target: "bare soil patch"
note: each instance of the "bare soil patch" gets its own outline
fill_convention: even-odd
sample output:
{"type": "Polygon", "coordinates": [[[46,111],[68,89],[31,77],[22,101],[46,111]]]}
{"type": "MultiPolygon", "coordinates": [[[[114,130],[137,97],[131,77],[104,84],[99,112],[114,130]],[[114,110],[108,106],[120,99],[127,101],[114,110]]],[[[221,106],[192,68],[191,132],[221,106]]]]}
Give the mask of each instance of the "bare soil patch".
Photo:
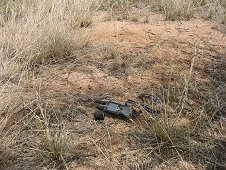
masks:
{"type": "MultiPolygon", "coordinates": [[[[165,21],[162,15],[153,13],[149,17],[149,23],[140,23],[124,21],[108,21],[93,23],[89,28],[84,28],[89,34],[89,44],[69,57],[55,63],[37,68],[37,73],[40,78],[40,87],[37,87],[41,99],[42,106],[46,111],[46,117],[49,121],[50,129],[62,121],[70,138],[67,142],[71,148],[71,154],[64,157],[64,161],[59,161],[54,164],[47,162],[42,165],[48,168],[55,167],[59,169],[143,169],[194,169],[223,168],[226,162],[226,156],[224,152],[226,148],[225,142],[221,137],[226,135],[225,125],[226,121],[225,104],[226,64],[226,38],[225,34],[215,29],[215,24],[197,17],[188,21],[165,21]],[[89,102],[85,102],[80,99],[95,98],[110,99],[123,102],[129,98],[134,99],[142,92],[154,93],[161,98],[160,89],[168,89],[169,86],[176,91],[180,91],[188,74],[194,57],[195,59],[192,74],[192,87],[188,90],[189,102],[194,110],[208,101],[209,116],[208,121],[199,115],[181,116],[176,125],[180,128],[195,124],[195,120],[211,123],[199,127],[200,132],[190,133],[190,143],[191,149],[183,148],[183,144],[189,141],[178,141],[178,154],[172,146],[167,143],[158,143],[155,137],[147,135],[139,125],[143,120],[142,115],[133,122],[119,119],[109,116],[102,122],[94,122],[92,113],[96,110],[95,105],[89,102]],[[220,131],[215,140],[204,138],[201,133],[205,130],[206,126],[210,126],[220,131]],[[209,102],[208,94],[212,95],[216,94],[221,107],[215,110],[217,106],[216,101],[209,102]],[[207,90],[201,91],[202,87],[207,90]]],[[[20,136],[22,144],[34,149],[41,140],[37,137],[41,135],[39,121],[35,115],[41,115],[40,109],[36,109],[32,115],[20,118],[28,121],[20,136]]],[[[22,169],[29,167],[39,167],[40,156],[31,156],[31,158],[22,157],[22,160],[15,158],[10,158],[22,169]]],[[[29,107],[38,107],[33,103],[26,109],[22,109],[23,113],[30,112],[29,107]]],[[[21,150],[20,155],[27,155],[28,150],[21,150]]],[[[12,118],[11,122],[18,118],[16,113],[12,118]]],[[[31,155],[35,155],[37,151],[32,149],[31,155]]],[[[190,114],[190,110],[184,112],[190,114]]],[[[3,168],[7,169],[8,164],[3,168]]]]}
{"type": "MultiPolygon", "coordinates": [[[[44,86],[41,92],[44,101],[47,102],[44,97],[57,96],[55,99],[54,113],[57,107],[61,108],[58,114],[66,116],[68,129],[71,129],[75,134],[71,133],[70,136],[76,136],[76,142],[83,152],[91,154],[91,156],[82,156],[77,160],[67,163],[70,169],[134,169],[142,166],[148,169],[172,169],[176,168],[189,169],[205,169],[208,161],[211,167],[218,166],[204,156],[199,156],[205,154],[209,156],[211,152],[220,155],[215,159],[223,165],[225,162],[225,157],[221,151],[216,149],[216,143],[212,142],[213,146],[212,150],[202,146],[205,142],[197,140],[194,144],[200,152],[196,155],[180,148],[179,151],[184,156],[182,161],[175,152],[166,146],[161,147],[161,152],[159,146],[150,144],[157,139],[143,135],[138,126],[140,120],[135,120],[135,124],[129,121],[107,117],[103,123],[93,122],[92,113],[96,110],[93,104],[81,102],[79,98],[96,97],[116,100],[122,102],[129,98],[135,99],[140,92],[153,92],[157,94],[160,87],[167,88],[170,84],[176,88],[180,88],[185,76],[188,75],[192,59],[195,55],[195,61],[192,74],[192,78],[196,83],[205,84],[206,87],[218,88],[214,85],[216,78],[225,83],[224,75],[225,71],[226,51],[226,38],[225,34],[216,30],[211,22],[198,18],[192,19],[189,21],[178,21],[172,22],[164,21],[161,15],[154,14],[150,22],[145,24],[123,21],[113,21],[99,22],[86,29],[89,31],[89,44],[86,49],[65,62],[53,65],[51,69],[47,69],[42,72],[44,86]],[[192,155],[192,159],[188,157],[192,155]]],[[[178,126],[183,127],[184,124],[192,124],[196,118],[195,115],[189,119],[184,117],[178,122],[178,126]]],[[[196,101],[203,102],[200,97],[192,98],[193,105],[197,104],[196,101]]],[[[221,109],[222,122],[225,126],[225,112],[221,109]]],[[[225,92],[223,88],[221,94],[225,92]]],[[[189,95],[193,96],[192,91],[189,95]]],[[[214,93],[214,90],[209,92],[214,93]]]]}

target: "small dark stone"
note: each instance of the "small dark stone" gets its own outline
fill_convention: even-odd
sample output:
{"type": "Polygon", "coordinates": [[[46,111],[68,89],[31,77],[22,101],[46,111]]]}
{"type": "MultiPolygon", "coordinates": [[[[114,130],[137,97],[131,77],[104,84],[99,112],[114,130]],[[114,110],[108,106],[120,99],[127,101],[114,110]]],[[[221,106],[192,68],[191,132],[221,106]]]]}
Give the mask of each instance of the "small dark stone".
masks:
{"type": "Polygon", "coordinates": [[[101,111],[98,111],[94,113],[94,120],[97,120],[95,121],[100,120],[104,120],[105,116],[105,113],[101,111]]]}

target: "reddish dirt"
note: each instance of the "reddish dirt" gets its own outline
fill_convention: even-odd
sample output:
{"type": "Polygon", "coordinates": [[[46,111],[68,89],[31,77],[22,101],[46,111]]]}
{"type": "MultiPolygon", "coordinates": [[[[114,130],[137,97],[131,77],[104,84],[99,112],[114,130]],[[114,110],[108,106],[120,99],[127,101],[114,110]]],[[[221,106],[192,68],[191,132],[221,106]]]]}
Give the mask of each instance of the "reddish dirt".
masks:
{"type": "MultiPolygon", "coordinates": [[[[226,39],[225,34],[215,29],[215,25],[212,23],[200,18],[196,18],[189,21],[164,21],[163,17],[160,15],[153,14],[148,24],[141,24],[133,22],[119,21],[114,21],[100,22],[88,29],[89,35],[89,40],[95,51],[82,59],[83,55],[76,60],[81,63],[79,67],[75,66],[75,70],[71,69],[69,72],[65,71],[59,77],[61,78],[73,87],[80,89],[82,94],[88,94],[106,89],[109,90],[116,84],[122,89],[131,87],[138,90],[142,86],[148,82],[154,85],[158,85],[164,83],[164,81],[160,81],[167,79],[172,69],[175,74],[186,75],[191,63],[192,57],[196,55],[194,66],[198,68],[193,73],[199,78],[208,81],[208,77],[203,73],[204,67],[211,66],[215,59],[220,58],[225,59],[226,39]],[[116,55],[120,56],[125,54],[128,55],[126,59],[127,64],[131,64],[134,62],[138,62],[135,57],[139,58],[144,56],[144,62],[151,60],[148,66],[148,69],[136,69],[132,70],[121,79],[112,75],[111,70],[97,68],[95,64],[87,64],[87,60],[94,62],[104,63],[106,59],[103,53],[101,47],[109,47],[115,50],[116,55]],[[88,71],[84,72],[84,70],[92,70],[91,73],[88,71]]],[[[110,64],[113,60],[107,59],[110,64]]],[[[109,63],[106,67],[112,67],[109,63]]]]}
{"type": "MultiPolygon", "coordinates": [[[[87,28],[92,53],[88,53],[85,57],[81,56],[76,57],[74,62],[67,65],[63,65],[63,69],[48,72],[49,77],[53,77],[48,83],[47,93],[74,93],[80,96],[109,96],[114,99],[122,102],[129,98],[135,98],[141,92],[146,90],[150,91],[162,85],[167,86],[169,82],[169,78],[171,74],[175,76],[171,81],[179,82],[179,77],[186,77],[188,74],[193,56],[195,56],[194,68],[192,76],[205,82],[210,82],[209,76],[204,72],[205,68],[211,68],[215,61],[219,59],[226,60],[226,38],[225,34],[215,29],[215,24],[200,18],[195,18],[189,21],[164,21],[163,15],[152,14],[148,23],[144,24],[122,21],[109,21],[93,24],[91,28],[87,28]],[[111,57],[104,47],[112,49],[115,56],[111,57]],[[121,62],[125,62],[125,67],[118,67],[121,62]],[[116,71],[120,69],[126,72],[122,74],[116,71]],[[138,63],[141,62],[141,67],[133,67],[138,63]],[[111,70],[115,63],[117,68],[111,70]],[[136,59],[140,57],[141,61],[136,59]]],[[[142,163],[143,151],[140,151],[135,143],[127,138],[128,134],[137,128],[133,123],[109,117],[105,119],[104,123],[96,123],[92,121],[92,113],[96,109],[92,106],[87,106],[80,102],[81,107],[86,111],[89,118],[77,123],[76,126],[72,123],[69,128],[79,128],[85,126],[92,132],[84,132],[77,137],[83,136],[82,140],[89,151],[96,154],[96,158],[92,157],[88,157],[76,162],[71,163],[70,167],[73,169],[115,169],[119,168],[126,169],[127,163],[134,165],[142,163]]],[[[183,168],[196,169],[193,165],[179,161],[177,167],[183,168]]],[[[184,119],[177,123],[183,126],[183,122],[188,122],[184,119]]],[[[169,169],[162,163],[162,169],[169,169]]]]}

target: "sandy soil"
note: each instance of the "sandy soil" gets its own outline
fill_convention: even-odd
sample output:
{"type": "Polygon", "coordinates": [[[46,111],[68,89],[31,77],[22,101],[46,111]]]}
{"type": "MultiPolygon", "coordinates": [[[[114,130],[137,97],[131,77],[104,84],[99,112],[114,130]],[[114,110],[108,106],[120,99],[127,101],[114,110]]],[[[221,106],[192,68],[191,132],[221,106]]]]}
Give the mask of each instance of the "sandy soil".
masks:
{"type": "Polygon", "coordinates": [[[154,92],[158,95],[158,90],[160,86],[168,87],[169,83],[181,85],[188,73],[192,62],[192,58],[195,57],[193,69],[192,77],[200,81],[208,84],[212,83],[212,74],[205,70],[211,70],[219,63],[224,64],[219,68],[222,72],[226,72],[226,38],[225,34],[217,30],[214,24],[201,18],[195,18],[189,21],[165,21],[162,15],[151,13],[148,23],[140,23],[125,21],[104,21],[92,24],[90,28],[86,28],[89,38],[89,43],[86,48],[67,61],[49,68],[44,68],[42,74],[44,78],[42,80],[44,87],[42,90],[43,99],[50,105],[55,105],[55,110],[58,110],[60,115],[67,121],[67,128],[71,131],[72,145],[83,152],[91,155],[82,157],[77,160],[71,160],[68,164],[69,168],[82,170],[89,169],[134,169],[141,166],[151,169],[173,169],[177,168],[184,169],[197,169],[202,168],[198,163],[196,164],[180,160],[174,155],[167,159],[153,152],[156,148],[151,149],[146,146],[155,138],[148,138],[139,132],[139,128],[136,123],[107,116],[104,122],[94,122],[92,113],[96,110],[95,106],[90,103],[80,102],[81,98],[93,97],[111,99],[121,102],[126,101],[129,97],[136,100],[140,92],[154,92]],[[54,102],[48,98],[55,98],[54,102]]]}

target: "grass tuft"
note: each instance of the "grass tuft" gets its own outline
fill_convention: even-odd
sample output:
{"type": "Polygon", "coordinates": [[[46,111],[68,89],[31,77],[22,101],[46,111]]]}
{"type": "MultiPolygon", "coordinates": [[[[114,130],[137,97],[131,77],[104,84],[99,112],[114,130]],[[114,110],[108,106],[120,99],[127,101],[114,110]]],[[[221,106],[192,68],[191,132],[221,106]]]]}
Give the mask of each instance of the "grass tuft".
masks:
{"type": "Polygon", "coordinates": [[[163,12],[164,12],[166,16],[166,20],[174,20],[172,21],[179,19],[189,20],[190,19],[193,17],[196,7],[197,3],[195,1],[191,0],[162,0],[160,3],[160,7],[163,12]]]}
{"type": "Polygon", "coordinates": [[[70,39],[69,35],[62,33],[52,32],[50,33],[45,33],[48,35],[41,35],[33,45],[33,48],[31,48],[27,55],[29,58],[29,56],[33,56],[32,59],[33,61],[37,61],[39,63],[45,63],[46,61],[55,60],[59,60],[59,59],[70,55],[71,50],[72,52],[73,47],[75,44],[72,39],[70,39]]]}
{"type": "Polygon", "coordinates": [[[68,155],[70,156],[72,152],[72,151],[69,145],[69,141],[68,134],[66,130],[64,125],[58,125],[58,127],[51,129],[47,127],[44,131],[42,135],[41,134],[40,153],[41,155],[44,160],[46,159],[46,162],[55,162],[58,164],[63,164],[65,163],[65,159],[68,155]]]}

